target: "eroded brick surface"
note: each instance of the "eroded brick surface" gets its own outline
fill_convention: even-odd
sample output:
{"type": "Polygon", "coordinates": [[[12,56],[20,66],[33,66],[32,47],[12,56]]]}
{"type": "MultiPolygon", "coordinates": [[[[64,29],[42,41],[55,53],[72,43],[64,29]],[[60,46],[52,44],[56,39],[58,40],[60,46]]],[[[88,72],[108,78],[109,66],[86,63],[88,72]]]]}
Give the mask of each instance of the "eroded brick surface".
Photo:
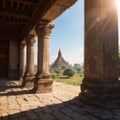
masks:
{"type": "MultiPolygon", "coordinates": [[[[81,102],[78,96],[78,95],[80,91],[78,86],[67,85],[62,83],[58,83],[54,82],[53,87],[53,92],[44,94],[36,94],[30,93],[28,89],[24,88],[15,87],[13,86],[9,88],[2,87],[5,89],[4,90],[0,90],[0,120],[120,120],[120,110],[118,109],[110,110],[106,110],[102,108],[90,106],[85,104],[81,102]]],[[[2,82],[0,82],[1,86],[2,86],[2,82]]]]}

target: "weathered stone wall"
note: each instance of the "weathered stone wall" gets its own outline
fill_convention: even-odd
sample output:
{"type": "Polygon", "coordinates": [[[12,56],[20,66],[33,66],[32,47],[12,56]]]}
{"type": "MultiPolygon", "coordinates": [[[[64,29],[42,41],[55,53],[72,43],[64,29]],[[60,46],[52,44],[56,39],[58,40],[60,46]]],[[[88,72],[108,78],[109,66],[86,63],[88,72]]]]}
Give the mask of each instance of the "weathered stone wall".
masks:
{"type": "Polygon", "coordinates": [[[19,75],[19,46],[18,41],[14,40],[10,40],[9,43],[9,68],[8,77],[11,79],[17,79],[19,75]]]}

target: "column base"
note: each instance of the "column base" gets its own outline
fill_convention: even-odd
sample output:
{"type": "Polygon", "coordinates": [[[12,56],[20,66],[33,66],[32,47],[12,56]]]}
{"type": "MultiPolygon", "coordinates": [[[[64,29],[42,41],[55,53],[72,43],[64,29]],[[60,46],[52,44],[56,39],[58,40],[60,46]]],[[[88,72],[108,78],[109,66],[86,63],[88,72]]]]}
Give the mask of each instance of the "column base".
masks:
{"type": "Polygon", "coordinates": [[[19,85],[22,86],[23,80],[23,75],[20,75],[19,78],[19,85]]]}
{"type": "Polygon", "coordinates": [[[35,76],[24,76],[23,79],[22,83],[22,87],[31,88],[33,88],[34,84],[34,82],[35,76]]]}
{"type": "Polygon", "coordinates": [[[84,102],[88,104],[100,106],[108,109],[111,108],[120,108],[120,81],[116,79],[108,80],[92,79],[84,78],[83,82],[81,86],[81,88],[80,99],[84,102]]]}
{"type": "Polygon", "coordinates": [[[52,92],[52,88],[53,80],[50,78],[47,78],[49,76],[50,77],[50,75],[49,75],[46,77],[43,75],[40,75],[45,77],[36,77],[34,83],[34,85],[33,92],[38,93],[47,93],[52,92]]]}

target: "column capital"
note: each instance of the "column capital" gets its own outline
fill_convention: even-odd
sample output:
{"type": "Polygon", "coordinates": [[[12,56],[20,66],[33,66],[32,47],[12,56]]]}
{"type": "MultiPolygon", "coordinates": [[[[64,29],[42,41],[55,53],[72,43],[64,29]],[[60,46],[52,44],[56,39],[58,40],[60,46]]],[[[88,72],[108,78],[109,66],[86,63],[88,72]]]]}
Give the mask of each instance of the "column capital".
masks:
{"type": "Polygon", "coordinates": [[[26,45],[26,43],[20,43],[20,47],[24,48],[26,45]]]}
{"type": "Polygon", "coordinates": [[[43,20],[39,21],[35,29],[38,35],[40,34],[38,33],[45,33],[43,34],[47,33],[50,34],[52,30],[55,26],[51,21],[46,21],[43,20]]]}
{"type": "Polygon", "coordinates": [[[32,46],[33,46],[36,41],[35,37],[37,36],[34,35],[28,35],[26,38],[26,43],[32,46]]]}
{"type": "Polygon", "coordinates": [[[20,42],[20,45],[26,45],[26,40],[24,40],[20,42]]]}

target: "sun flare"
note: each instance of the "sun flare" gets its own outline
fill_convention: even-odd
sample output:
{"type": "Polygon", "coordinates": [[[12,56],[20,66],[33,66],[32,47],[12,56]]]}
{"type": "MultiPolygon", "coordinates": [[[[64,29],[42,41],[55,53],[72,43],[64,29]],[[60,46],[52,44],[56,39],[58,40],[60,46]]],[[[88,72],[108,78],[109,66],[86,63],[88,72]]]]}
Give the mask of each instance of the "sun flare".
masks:
{"type": "Polygon", "coordinates": [[[119,37],[119,47],[120,45],[120,0],[116,0],[116,4],[118,13],[118,25],[119,37]]]}
{"type": "Polygon", "coordinates": [[[118,12],[120,12],[120,0],[116,0],[116,4],[118,12]]]}

